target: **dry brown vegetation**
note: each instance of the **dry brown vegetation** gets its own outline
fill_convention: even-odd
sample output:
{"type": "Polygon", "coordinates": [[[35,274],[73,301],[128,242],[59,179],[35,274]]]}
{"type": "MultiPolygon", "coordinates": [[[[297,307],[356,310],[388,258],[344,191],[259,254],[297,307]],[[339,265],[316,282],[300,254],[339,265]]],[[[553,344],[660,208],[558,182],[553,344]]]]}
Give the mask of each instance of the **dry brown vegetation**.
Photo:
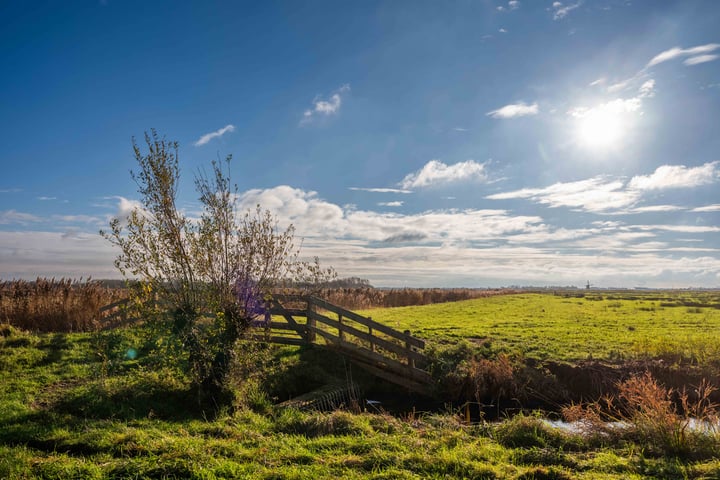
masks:
{"type": "Polygon", "coordinates": [[[52,279],[39,278],[33,282],[18,280],[0,282],[0,323],[8,324],[26,330],[44,332],[71,332],[95,330],[99,327],[102,316],[100,309],[104,306],[126,296],[124,290],[105,287],[100,283],[92,280],[52,279]]]}
{"type": "MultiPolygon", "coordinates": [[[[94,330],[100,327],[104,314],[100,308],[128,296],[126,288],[109,288],[108,282],[85,280],[38,278],[34,281],[17,280],[0,282],[0,323],[9,324],[25,330],[45,332],[69,332],[94,330]]],[[[313,293],[332,303],[351,309],[410,306],[449,302],[507,294],[517,292],[509,289],[471,289],[467,288],[449,289],[416,289],[408,288],[383,290],[370,287],[354,288],[324,288],[313,293]]]]}
{"type": "Polygon", "coordinates": [[[370,287],[365,288],[338,288],[324,289],[317,292],[318,296],[330,302],[348,309],[365,309],[381,307],[393,307],[414,306],[450,302],[508,294],[517,293],[514,289],[482,289],[460,288],[445,289],[439,288],[425,288],[378,289],[370,287]]]}
{"type": "Polygon", "coordinates": [[[617,384],[617,394],[605,396],[598,401],[585,404],[571,405],[563,409],[563,416],[568,421],[577,423],[585,434],[594,435],[607,439],[628,440],[647,446],[647,454],[692,456],[702,458],[713,455],[719,446],[720,411],[711,398],[716,388],[704,380],[696,387],[689,391],[685,388],[677,390],[663,386],[647,371],[629,378],[617,384]]]}

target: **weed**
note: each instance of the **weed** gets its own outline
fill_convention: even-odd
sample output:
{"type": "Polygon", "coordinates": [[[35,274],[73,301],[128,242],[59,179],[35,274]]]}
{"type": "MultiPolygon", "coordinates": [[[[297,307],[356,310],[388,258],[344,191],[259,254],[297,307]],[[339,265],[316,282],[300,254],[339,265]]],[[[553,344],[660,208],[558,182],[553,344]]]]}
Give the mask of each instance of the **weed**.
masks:
{"type": "Polygon", "coordinates": [[[566,421],[579,422],[585,434],[598,435],[610,439],[632,441],[645,446],[647,454],[668,455],[695,458],[708,458],[714,456],[720,446],[720,433],[717,429],[718,421],[718,406],[709,399],[715,388],[705,381],[690,394],[685,390],[677,392],[661,385],[648,373],[630,378],[618,384],[618,392],[616,397],[606,396],[602,400],[583,405],[573,405],[565,408],[563,412],[566,421]],[[708,426],[705,430],[693,427],[693,423],[708,426]]]}

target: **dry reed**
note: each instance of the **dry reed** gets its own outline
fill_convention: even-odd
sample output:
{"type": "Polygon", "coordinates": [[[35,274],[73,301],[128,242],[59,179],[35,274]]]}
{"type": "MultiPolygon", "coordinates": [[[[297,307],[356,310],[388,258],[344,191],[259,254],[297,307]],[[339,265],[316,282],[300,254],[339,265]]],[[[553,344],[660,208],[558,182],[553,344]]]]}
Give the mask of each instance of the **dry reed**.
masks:
{"type": "Polygon", "coordinates": [[[0,282],[0,323],[8,324],[24,330],[44,332],[72,332],[94,330],[98,328],[102,319],[100,308],[126,296],[122,289],[111,289],[91,280],[54,279],[38,278],[34,281],[17,280],[0,282]]]}

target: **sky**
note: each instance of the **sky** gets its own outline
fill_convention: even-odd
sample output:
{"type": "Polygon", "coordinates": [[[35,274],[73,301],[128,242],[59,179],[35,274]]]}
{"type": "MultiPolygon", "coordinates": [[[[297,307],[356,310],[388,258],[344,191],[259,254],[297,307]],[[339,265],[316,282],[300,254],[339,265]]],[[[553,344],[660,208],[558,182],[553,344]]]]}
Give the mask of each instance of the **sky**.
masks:
{"type": "Polygon", "coordinates": [[[2,279],[46,277],[121,278],[112,263],[117,253],[98,233],[114,217],[126,217],[140,198],[130,173],[136,166],[131,143],[152,129],[180,145],[181,182],[177,202],[189,216],[200,209],[192,178],[213,160],[232,155],[231,170],[243,209],[259,204],[276,214],[281,225],[293,224],[304,256],[334,267],[341,277],[357,276],[386,287],[496,287],[512,285],[681,288],[720,287],[720,2],[713,0],[628,0],[286,1],[77,1],[0,2],[0,275],[2,279]]]}

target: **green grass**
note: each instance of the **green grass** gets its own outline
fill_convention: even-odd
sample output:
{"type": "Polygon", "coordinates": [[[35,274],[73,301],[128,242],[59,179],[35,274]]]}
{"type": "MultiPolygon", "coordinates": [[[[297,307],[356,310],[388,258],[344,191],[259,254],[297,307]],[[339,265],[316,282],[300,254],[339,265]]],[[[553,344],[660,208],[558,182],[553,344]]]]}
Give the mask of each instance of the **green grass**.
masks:
{"type": "MultiPolygon", "coordinates": [[[[361,479],[581,479],[720,478],[720,462],[712,456],[693,461],[675,458],[646,457],[643,446],[628,442],[607,445],[602,439],[585,439],[550,428],[534,416],[519,416],[498,424],[463,425],[455,414],[408,415],[401,419],[383,415],[337,412],[325,414],[273,408],[263,415],[245,409],[210,420],[199,410],[187,380],[169,360],[164,362],[148,348],[143,330],[134,329],[90,334],[33,335],[13,330],[0,335],[0,479],[42,478],[47,479],[193,478],[200,479],[240,478],[285,479],[338,478],[361,479]],[[136,359],[127,353],[131,348],[139,353],[136,359]]],[[[318,352],[302,356],[293,348],[275,351],[277,373],[309,386],[313,365],[297,363],[300,356],[317,363],[318,352]],[[304,370],[294,377],[282,372],[282,366],[304,370]]],[[[517,309],[520,302],[538,302],[535,296],[502,298],[508,308],[517,309]]]]}
{"type": "Polygon", "coordinates": [[[376,309],[360,312],[400,330],[408,329],[415,335],[433,341],[454,341],[468,339],[481,343],[489,339],[496,348],[521,353],[530,358],[575,361],[589,359],[617,360],[643,358],[656,358],[700,364],[718,362],[720,358],[720,344],[716,336],[708,333],[720,331],[720,296],[717,292],[673,293],[651,293],[622,292],[618,293],[590,293],[580,297],[546,294],[518,294],[423,306],[376,309]]]}

